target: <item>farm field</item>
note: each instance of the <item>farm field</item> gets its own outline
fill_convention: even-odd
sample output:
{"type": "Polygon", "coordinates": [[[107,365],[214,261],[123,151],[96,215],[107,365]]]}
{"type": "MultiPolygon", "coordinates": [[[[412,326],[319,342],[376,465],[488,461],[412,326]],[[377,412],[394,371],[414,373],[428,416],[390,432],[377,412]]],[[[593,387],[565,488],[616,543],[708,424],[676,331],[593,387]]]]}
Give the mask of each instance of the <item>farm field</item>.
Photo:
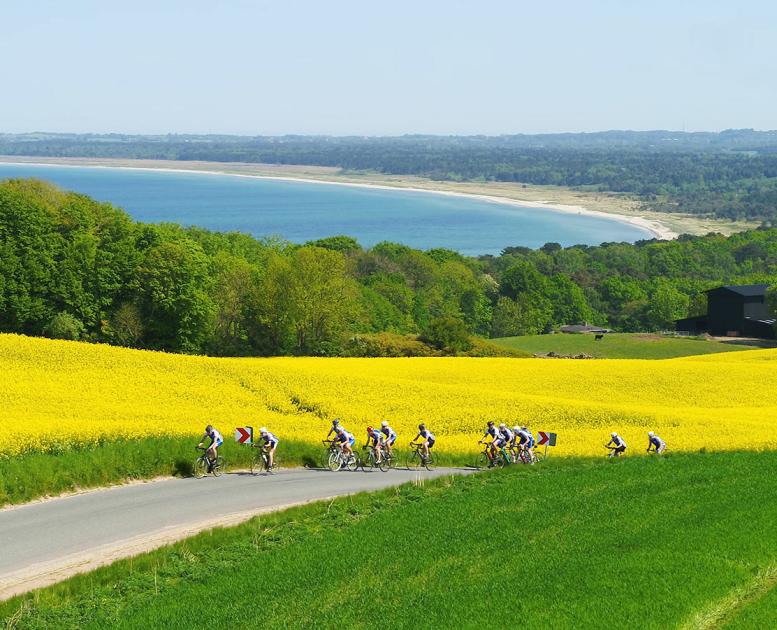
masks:
{"type": "MultiPolygon", "coordinates": [[[[218,359],[167,354],[0,334],[0,363],[5,377],[0,383],[0,418],[6,431],[5,458],[0,461],[0,501],[13,502],[78,485],[97,485],[129,477],[174,473],[181,458],[190,459],[194,442],[210,422],[230,440],[235,426],[267,426],[278,435],[299,463],[318,453],[332,418],[340,417],[361,441],[365,425],[389,419],[405,445],[415,435],[417,422],[425,421],[437,437],[439,455],[468,461],[473,456],[486,421],[524,422],[534,429],[558,432],[559,442],[552,455],[600,455],[612,429],[619,431],[635,454],[646,448],[646,431],[654,430],[667,441],[670,451],[777,449],[777,350],[762,350],[658,361],[554,361],[527,359],[422,358],[408,359],[334,359],[314,358],[218,359]],[[75,481],[62,464],[68,457],[77,471],[75,481]],[[32,477],[48,467],[58,473],[32,477]]],[[[247,451],[230,444],[232,462],[247,461],[247,451]]]]}
{"type": "Polygon", "coordinates": [[[561,355],[572,355],[585,354],[598,358],[625,359],[666,359],[697,355],[748,350],[753,349],[746,346],[709,340],[677,337],[670,337],[646,333],[609,333],[601,340],[597,342],[592,334],[567,334],[535,335],[499,338],[490,341],[496,345],[506,348],[544,354],[551,352],[561,355]]]}
{"type": "Polygon", "coordinates": [[[661,458],[596,459],[559,458],[534,467],[519,467],[462,478],[458,477],[314,504],[257,518],[236,528],[213,530],[181,543],[130,559],[0,605],[0,619],[13,620],[15,628],[78,627],[82,628],[301,627],[372,627],[375,609],[365,603],[380,598],[382,623],[390,627],[481,627],[485,618],[494,627],[566,628],[761,627],[776,615],[774,592],[777,573],[777,540],[773,535],[777,504],[773,479],[777,469],[777,452],[674,454],[661,458]],[[503,596],[511,603],[494,617],[494,597],[503,596]]]}

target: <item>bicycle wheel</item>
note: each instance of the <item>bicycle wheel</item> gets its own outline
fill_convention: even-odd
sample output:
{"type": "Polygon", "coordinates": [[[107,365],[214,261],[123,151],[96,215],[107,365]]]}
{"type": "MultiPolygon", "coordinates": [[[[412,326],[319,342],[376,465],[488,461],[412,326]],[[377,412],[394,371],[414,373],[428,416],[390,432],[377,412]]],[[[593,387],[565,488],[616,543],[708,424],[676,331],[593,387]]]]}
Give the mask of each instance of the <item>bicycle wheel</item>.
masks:
{"type": "Polygon", "coordinates": [[[195,460],[193,471],[195,478],[201,478],[205,476],[207,472],[207,462],[205,461],[205,457],[200,457],[195,460]]]}
{"type": "Polygon", "coordinates": [[[352,472],[357,471],[360,465],[360,461],[359,457],[355,454],[351,454],[349,458],[346,462],[345,467],[352,472]]]}
{"type": "Polygon", "coordinates": [[[331,471],[336,472],[340,470],[342,465],[342,461],[339,453],[334,452],[330,454],[328,460],[328,466],[331,471]]]}
{"type": "Polygon", "coordinates": [[[257,450],[251,460],[250,471],[252,475],[256,475],[262,470],[263,466],[263,453],[257,450]]]}
{"type": "Polygon", "coordinates": [[[274,474],[278,472],[280,470],[281,466],[280,460],[277,454],[276,454],[273,459],[273,464],[272,468],[268,468],[267,471],[270,474],[274,474]]]}
{"type": "Polygon", "coordinates": [[[221,456],[218,456],[212,467],[212,474],[216,477],[221,476],[226,470],[226,466],[227,466],[225,458],[221,456]]]}
{"type": "Polygon", "coordinates": [[[381,460],[377,465],[382,472],[387,472],[391,466],[390,462],[386,454],[384,453],[383,452],[381,460]]]}
{"type": "Polygon", "coordinates": [[[477,458],[474,464],[473,463],[474,468],[479,469],[487,468],[490,464],[490,460],[485,452],[481,452],[477,458]]]}
{"type": "Polygon", "coordinates": [[[539,453],[535,451],[534,454],[534,461],[535,463],[539,463],[543,461],[545,457],[543,453],[539,453]]]}
{"type": "Polygon", "coordinates": [[[414,451],[408,454],[406,458],[406,468],[409,470],[416,470],[421,467],[421,462],[420,455],[418,451],[414,451]]]}
{"type": "Polygon", "coordinates": [[[425,457],[424,466],[428,471],[433,471],[435,467],[435,463],[433,457],[430,452],[430,454],[426,459],[425,457]]]}

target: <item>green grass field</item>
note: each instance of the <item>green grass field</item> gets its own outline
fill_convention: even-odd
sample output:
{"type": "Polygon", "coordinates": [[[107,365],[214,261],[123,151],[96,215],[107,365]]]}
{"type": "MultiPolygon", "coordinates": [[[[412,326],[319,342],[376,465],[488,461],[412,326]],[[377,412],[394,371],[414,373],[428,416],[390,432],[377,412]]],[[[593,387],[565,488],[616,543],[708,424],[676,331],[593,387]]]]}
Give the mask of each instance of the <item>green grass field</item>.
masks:
{"type": "Polygon", "coordinates": [[[599,358],[628,359],[664,359],[695,355],[752,349],[752,347],[694,338],[665,337],[660,335],[641,333],[608,333],[601,341],[596,341],[594,335],[586,334],[559,334],[510,337],[490,340],[495,344],[508,348],[534,353],[548,353],[552,351],[560,355],[572,355],[585,354],[599,358]]]}
{"type": "Polygon", "coordinates": [[[310,627],[468,628],[493,627],[567,628],[768,627],[777,614],[777,538],[773,532],[777,517],[777,452],[673,455],[662,458],[586,459],[551,459],[539,466],[512,468],[324,502],[261,517],[234,528],[213,531],[0,605],[0,615],[11,628],[163,628],[310,627]]]}

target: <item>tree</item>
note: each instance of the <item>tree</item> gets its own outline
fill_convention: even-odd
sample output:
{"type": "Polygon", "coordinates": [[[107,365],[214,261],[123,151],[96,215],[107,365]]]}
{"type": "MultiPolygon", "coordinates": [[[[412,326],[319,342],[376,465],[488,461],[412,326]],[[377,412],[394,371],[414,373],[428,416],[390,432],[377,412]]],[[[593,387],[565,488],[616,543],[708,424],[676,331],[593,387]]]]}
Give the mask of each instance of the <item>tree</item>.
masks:
{"type": "Polygon", "coordinates": [[[222,251],[216,254],[212,260],[210,273],[214,279],[211,285],[210,297],[214,305],[213,333],[209,343],[213,353],[223,355],[242,355],[250,353],[250,347],[248,330],[252,303],[258,282],[258,271],[244,259],[222,251]]]}
{"type": "Polygon", "coordinates": [[[546,280],[532,263],[528,261],[518,261],[508,268],[503,275],[500,282],[500,294],[509,298],[516,299],[521,293],[541,293],[545,290],[546,280]]]}
{"type": "Polygon", "coordinates": [[[688,296],[678,290],[666,281],[659,281],[655,289],[651,292],[647,310],[647,323],[650,328],[654,329],[674,328],[674,321],[687,316],[690,303],[688,296]]]}
{"type": "MultiPolygon", "coordinates": [[[[766,295],[766,302],[769,309],[772,314],[777,317],[777,284],[767,289],[766,295]]],[[[775,322],[775,332],[777,335],[777,322],[775,322]]]]}
{"type": "Polygon", "coordinates": [[[126,302],[119,305],[110,318],[107,332],[110,339],[115,343],[122,346],[133,347],[139,347],[143,337],[144,327],[141,310],[136,304],[126,302]]]}
{"type": "Polygon", "coordinates": [[[467,329],[463,321],[454,317],[446,316],[433,319],[423,333],[421,337],[422,341],[426,342],[440,350],[444,350],[453,353],[469,350],[472,346],[467,329]]]}
{"type": "Polygon", "coordinates": [[[499,337],[518,336],[538,334],[545,330],[549,322],[549,312],[532,303],[525,297],[519,297],[517,301],[503,296],[498,299],[494,310],[491,337],[499,337]]]}
{"type": "Polygon", "coordinates": [[[76,340],[80,339],[84,331],[84,327],[81,321],[69,313],[65,312],[60,312],[54,316],[46,327],[46,332],[48,336],[55,339],[76,340]]]}
{"type": "Polygon", "coordinates": [[[200,246],[186,239],[178,241],[166,241],[149,249],[139,270],[136,285],[141,297],[141,305],[147,325],[147,340],[152,347],[166,348],[186,352],[197,352],[201,350],[210,332],[210,321],[214,308],[206,290],[208,283],[208,261],[200,246]]]}
{"type": "Polygon", "coordinates": [[[361,315],[357,310],[359,302],[355,283],[346,273],[345,258],[341,253],[316,247],[303,247],[298,249],[287,259],[276,257],[268,267],[264,285],[264,321],[274,337],[273,342],[283,349],[291,339],[293,351],[302,353],[309,352],[315,353],[340,341],[350,322],[357,321],[361,315]]]}
{"type": "Polygon", "coordinates": [[[564,275],[555,275],[549,284],[550,300],[553,310],[553,321],[557,324],[571,324],[591,322],[594,318],[594,314],[581,288],[564,275]]]}

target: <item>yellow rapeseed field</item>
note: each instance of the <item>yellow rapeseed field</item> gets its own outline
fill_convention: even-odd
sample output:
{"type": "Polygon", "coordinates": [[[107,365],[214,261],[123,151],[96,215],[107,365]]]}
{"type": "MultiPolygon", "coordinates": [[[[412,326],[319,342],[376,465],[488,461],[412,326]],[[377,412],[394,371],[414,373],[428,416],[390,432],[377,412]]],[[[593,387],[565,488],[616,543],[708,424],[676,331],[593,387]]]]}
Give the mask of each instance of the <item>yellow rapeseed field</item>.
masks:
{"type": "Polygon", "coordinates": [[[532,429],[558,432],[559,442],[554,454],[602,455],[611,430],[619,431],[633,451],[646,448],[646,431],[655,430],[673,450],[777,449],[777,350],[739,352],[661,361],[635,360],[568,360],[447,358],[371,359],[282,358],[262,359],[221,359],[194,357],[0,334],[0,420],[4,429],[4,453],[59,449],[71,444],[156,435],[199,435],[206,423],[212,423],[227,436],[239,425],[267,426],[280,437],[317,442],[326,433],[331,419],[337,417],[361,439],[367,424],[388,418],[404,443],[414,437],[417,423],[424,420],[437,437],[440,450],[473,451],[487,420],[526,423],[532,429]]]}

